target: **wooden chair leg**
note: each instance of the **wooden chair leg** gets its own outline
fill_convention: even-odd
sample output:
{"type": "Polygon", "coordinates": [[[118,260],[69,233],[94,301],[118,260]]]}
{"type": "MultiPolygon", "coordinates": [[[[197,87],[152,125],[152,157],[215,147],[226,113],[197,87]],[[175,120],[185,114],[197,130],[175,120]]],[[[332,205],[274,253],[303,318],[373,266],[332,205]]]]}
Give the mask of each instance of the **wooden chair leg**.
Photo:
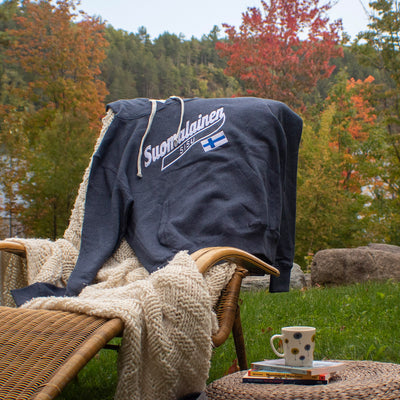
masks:
{"type": "Polygon", "coordinates": [[[240,308],[239,303],[237,306],[234,324],[233,323],[232,332],[237,356],[238,360],[238,364],[240,368],[240,370],[244,370],[248,369],[247,359],[244,339],[242,327],[241,322],[240,312],[240,308]]]}

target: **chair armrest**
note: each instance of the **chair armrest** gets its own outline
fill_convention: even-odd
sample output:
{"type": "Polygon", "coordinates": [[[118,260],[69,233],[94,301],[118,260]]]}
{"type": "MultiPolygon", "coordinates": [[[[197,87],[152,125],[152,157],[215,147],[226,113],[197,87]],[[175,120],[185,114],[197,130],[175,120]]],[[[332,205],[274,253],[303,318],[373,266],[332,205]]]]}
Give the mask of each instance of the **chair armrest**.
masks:
{"type": "Polygon", "coordinates": [[[10,252],[24,258],[26,257],[26,250],[25,246],[20,243],[4,240],[5,241],[0,241],[0,251],[3,251],[10,252]]]}
{"type": "MultiPolygon", "coordinates": [[[[246,268],[250,266],[259,268],[265,272],[279,277],[279,271],[275,268],[249,253],[239,249],[231,247],[213,247],[211,248],[204,248],[195,252],[191,255],[198,267],[200,272],[204,274],[206,272],[213,266],[223,261],[231,261],[246,268]]],[[[13,253],[22,257],[26,257],[26,251],[25,246],[19,243],[5,240],[0,242],[0,251],[4,251],[13,253]]]]}
{"type": "Polygon", "coordinates": [[[269,274],[279,276],[279,272],[277,269],[247,252],[233,247],[212,247],[200,249],[192,254],[191,255],[198,267],[200,273],[204,274],[206,272],[213,266],[222,261],[231,261],[245,268],[252,267],[256,267],[269,274]]]}

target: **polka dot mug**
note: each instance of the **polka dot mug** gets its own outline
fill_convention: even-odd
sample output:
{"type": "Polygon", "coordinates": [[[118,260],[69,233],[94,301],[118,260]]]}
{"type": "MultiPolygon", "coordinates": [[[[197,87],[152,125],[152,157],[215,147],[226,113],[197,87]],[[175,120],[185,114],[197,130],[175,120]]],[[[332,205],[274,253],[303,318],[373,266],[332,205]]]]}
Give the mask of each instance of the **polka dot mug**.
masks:
{"type": "Polygon", "coordinates": [[[291,366],[308,367],[312,367],[315,344],[315,338],[316,328],[307,326],[291,326],[281,328],[281,334],[276,334],[271,337],[270,342],[272,349],[277,356],[285,358],[285,365],[291,366]],[[278,352],[274,345],[274,340],[280,338],[283,349],[283,353],[278,352]]]}

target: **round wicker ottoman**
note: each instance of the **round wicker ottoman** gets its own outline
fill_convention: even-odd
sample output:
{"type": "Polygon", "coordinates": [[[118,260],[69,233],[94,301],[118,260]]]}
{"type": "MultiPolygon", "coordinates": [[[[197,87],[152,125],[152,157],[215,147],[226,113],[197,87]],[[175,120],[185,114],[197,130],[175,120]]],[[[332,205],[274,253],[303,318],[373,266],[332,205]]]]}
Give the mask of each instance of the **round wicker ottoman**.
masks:
{"type": "Polygon", "coordinates": [[[338,372],[327,385],[295,385],[242,383],[242,377],[246,371],[238,372],[224,377],[209,384],[206,390],[207,400],[262,400],[284,400],[309,400],[330,399],[334,400],[345,399],[369,399],[400,400],[400,365],[396,364],[367,361],[346,361],[346,368],[338,372]]]}

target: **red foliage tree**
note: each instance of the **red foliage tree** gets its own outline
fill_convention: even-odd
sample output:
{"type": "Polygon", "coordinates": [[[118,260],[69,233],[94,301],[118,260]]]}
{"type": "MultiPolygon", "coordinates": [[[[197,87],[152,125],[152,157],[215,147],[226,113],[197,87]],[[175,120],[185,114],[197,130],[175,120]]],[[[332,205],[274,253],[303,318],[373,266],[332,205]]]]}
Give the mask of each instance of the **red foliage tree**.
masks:
{"type": "Polygon", "coordinates": [[[375,157],[377,142],[378,132],[376,110],[371,104],[374,78],[370,76],[363,80],[348,79],[339,82],[333,87],[326,101],[327,107],[332,107],[335,111],[332,121],[331,131],[332,137],[330,147],[332,151],[340,154],[342,171],[341,188],[357,193],[361,192],[363,187],[367,185],[372,189],[375,185],[381,185],[380,180],[375,179],[379,174],[380,166],[375,157]]]}
{"type": "Polygon", "coordinates": [[[234,76],[243,81],[248,94],[261,97],[267,97],[283,101],[297,108],[303,105],[304,95],[311,92],[319,80],[330,76],[334,68],[329,62],[334,57],[342,56],[342,49],[338,46],[342,29],[341,19],[330,23],[326,12],[333,6],[330,2],[320,5],[318,0],[271,0],[268,5],[266,1],[261,1],[265,15],[257,8],[250,8],[242,16],[242,24],[238,31],[232,26],[224,24],[228,37],[228,41],[217,42],[217,48],[221,56],[228,58],[228,66],[225,71],[229,75],[234,76]]]}

